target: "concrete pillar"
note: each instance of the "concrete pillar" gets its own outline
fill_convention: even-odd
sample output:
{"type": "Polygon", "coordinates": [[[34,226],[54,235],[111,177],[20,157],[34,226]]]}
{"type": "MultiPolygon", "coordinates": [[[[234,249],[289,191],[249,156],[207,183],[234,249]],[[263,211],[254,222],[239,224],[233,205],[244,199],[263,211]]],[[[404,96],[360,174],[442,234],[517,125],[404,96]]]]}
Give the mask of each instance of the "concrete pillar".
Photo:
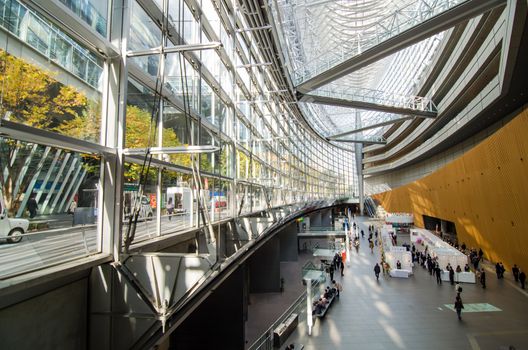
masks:
{"type": "Polygon", "coordinates": [[[321,215],[322,225],[320,226],[327,227],[331,227],[332,225],[332,210],[330,209],[325,210],[321,211],[321,215]]]}
{"type": "Polygon", "coordinates": [[[220,345],[224,349],[244,349],[245,330],[244,323],[244,276],[243,269],[239,268],[234,272],[199,306],[190,315],[171,335],[169,349],[218,349],[220,345]]]}
{"type": "Polygon", "coordinates": [[[322,219],[321,212],[319,211],[310,215],[310,220],[312,228],[313,227],[318,227],[322,226],[322,219]]]}
{"type": "Polygon", "coordinates": [[[253,293],[280,292],[280,240],[276,235],[255,252],[247,262],[250,276],[250,292],[253,293]]]}
{"type": "MultiPolygon", "coordinates": [[[[363,145],[360,143],[356,143],[355,146],[356,166],[358,181],[359,201],[360,215],[363,215],[364,205],[364,188],[363,173],[362,158],[363,156],[362,151],[363,145]]],[[[356,127],[361,127],[361,121],[360,112],[356,110],[356,127]]]]}
{"type": "Polygon", "coordinates": [[[279,239],[280,243],[280,261],[298,261],[297,233],[297,226],[295,222],[294,222],[285,226],[278,234],[279,239]]]}
{"type": "Polygon", "coordinates": [[[300,223],[302,230],[300,231],[309,231],[311,226],[311,223],[310,218],[311,217],[307,216],[303,218],[303,222],[300,223]]]}

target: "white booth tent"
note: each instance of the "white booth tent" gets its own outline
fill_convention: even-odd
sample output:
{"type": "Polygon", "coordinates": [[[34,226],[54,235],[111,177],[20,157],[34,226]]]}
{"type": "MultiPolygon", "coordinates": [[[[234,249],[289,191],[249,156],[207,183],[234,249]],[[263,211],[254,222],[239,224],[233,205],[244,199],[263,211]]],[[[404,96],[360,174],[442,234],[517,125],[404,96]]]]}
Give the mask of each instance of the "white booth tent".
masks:
{"type": "MultiPolygon", "coordinates": [[[[443,272],[442,277],[443,280],[449,280],[449,274],[446,268],[449,263],[455,271],[458,265],[463,270],[468,261],[467,256],[427,230],[421,229],[411,229],[411,242],[413,242],[418,250],[422,251],[427,247],[429,253],[432,257],[437,258],[439,265],[443,272]]],[[[472,272],[462,272],[460,273],[455,273],[455,282],[475,283],[475,274],[472,272]]]]}
{"type": "Polygon", "coordinates": [[[406,278],[413,273],[412,270],[413,265],[411,252],[408,252],[405,247],[401,246],[394,246],[391,236],[391,233],[394,233],[394,230],[391,225],[383,225],[381,232],[381,236],[383,248],[385,256],[385,261],[389,264],[390,268],[389,274],[393,277],[402,277],[406,278]],[[396,268],[398,260],[400,261],[401,265],[401,269],[396,268]]]}
{"type": "Polygon", "coordinates": [[[386,224],[405,225],[412,225],[414,222],[414,218],[412,214],[406,213],[388,213],[385,219],[386,224]]]}
{"type": "Polygon", "coordinates": [[[441,269],[446,270],[447,265],[449,264],[456,270],[456,266],[460,266],[462,270],[467,262],[467,256],[455,249],[441,248],[436,248],[432,250],[432,256],[437,258],[437,260],[441,269]]]}

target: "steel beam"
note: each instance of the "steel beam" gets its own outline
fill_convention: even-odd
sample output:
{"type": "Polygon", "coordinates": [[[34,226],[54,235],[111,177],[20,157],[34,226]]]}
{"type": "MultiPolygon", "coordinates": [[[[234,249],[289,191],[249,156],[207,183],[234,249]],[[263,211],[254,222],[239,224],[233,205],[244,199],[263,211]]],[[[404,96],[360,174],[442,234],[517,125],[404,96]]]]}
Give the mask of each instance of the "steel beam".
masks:
{"type": "Polygon", "coordinates": [[[392,124],[405,121],[407,120],[414,119],[413,115],[408,117],[398,118],[367,126],[347,131],[346,132],[330,136],[327,137],[328,140],[332,140],[332,141],[351,134],[358,133],[363,131],[372,129],[392,124]]]}
{"type": "Polygon", "coordinates": [[[352,100],[308,94],[300,94],[300,101],[304,102],[327,105],[344,107],[355,108],[365,110],[376,111],[397,114],[418,116],[428,118],[433,118],[437,116],[437,112],[424,110],[400,107],[380,104],[356,100],[352,100]]]}
{"type": "Polygon", "coordinates": [[[158,47],[144,50],[132,51],[127,52],[127,57],[138,57],[156,55],[164,54],[177,53],[189,51],[199,51],[204,50],[215,49],[222,46],[222,42],[209,42],[211,43],[197,44],[189,44],[179,45],[168,47],[158,47]]]}
{"type": "Polygon", "coordinates": [[[195,146],[185,146],[163,147],[152,147],[147,149],[143,148],[131,149],[124,149],[123,152],[126,155],[144,155],[148,153],[153,155],[158,154],[193,154],[212,153],[220,151],[220,147],[216,146],[208,145],[199,145],[195,146]]]}
{"type": "Polygon", "coordinates": [[[63,135],[53,132],[45,130],[33,128],[25,125],[10,121],[0,119],[0,133],[7,135],[12,138],[30,143],[36,143],[46,145],[57,148],[71,150],[82,153],[97,153],[107,155],[114,155],[118,152],[115,149],[86,141],[63,135]]]}
{"type": "Polygon", "coordinates": [[[506,0],[469,0],[448,10],[398,34],[377,45],[358,54],[315,76],[309,78],[297,85],[296,90],[302,93],[307,93],[317,88],[327,84],[382,59],[403,49],[419,42],[433,35],[448,29],[459,23],[474,17],[506,3],[506,0]]]}
{"type": "Polygon", "coordinates": [[[380,144],[384,145],[388,142],[384,139],[379,137],[371,137],[373,138],[353,139],[337,139],[327,140],[330,141],[348,143],[372,144],[380,144]]]}

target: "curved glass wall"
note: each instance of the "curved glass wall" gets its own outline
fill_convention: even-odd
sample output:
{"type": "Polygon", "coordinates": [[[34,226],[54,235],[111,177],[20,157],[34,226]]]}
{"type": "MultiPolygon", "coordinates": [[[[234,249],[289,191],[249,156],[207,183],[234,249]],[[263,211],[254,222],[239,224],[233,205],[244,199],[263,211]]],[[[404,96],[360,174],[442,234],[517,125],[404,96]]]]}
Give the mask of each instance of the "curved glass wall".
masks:
{"type": "Polygon", "coordinates": [[[0,0],[0,79],[1,97],[0,179],[1,185],[0,275],[2,279],[77,259],[88,259],[122,250],[125,243],[130,245],[204,226],[203,215],[212,223],[276,207],[325,199],[357,196],[357,178],[353,153],[331,145],[303,127],[287,103],[277,92],[279,82],[274,81],[253,41],[253,32],[237,32],[231,27],[237,21],[231,3],[192,2],[193,12],[187,2],[170,0],[168,6],[167,36],[162,32],[161,1],[144,1],[125,8],[116,0],[111,8],[103,1],[60,1],[65,7],[104,38],[122,38],[115,44],[126,45],[132,57],[107,57],[88,48],[97,44],[82,46],[88,39],[76,36],[70,28],[63,28],[61,19],[47,17],[29,8],[21,1],[0,0]],[[219,42],[223,45],[215,49],[136,55],[137,51],[190,44],[219,42]],[[197,154],[167,152],[151,153],[145,149],[212,145],[214,152],[197,154]],[[121,31],[118,20],[131,24],[121,31]],[[117,25],[109,27],[110,18],[117,25]]]}

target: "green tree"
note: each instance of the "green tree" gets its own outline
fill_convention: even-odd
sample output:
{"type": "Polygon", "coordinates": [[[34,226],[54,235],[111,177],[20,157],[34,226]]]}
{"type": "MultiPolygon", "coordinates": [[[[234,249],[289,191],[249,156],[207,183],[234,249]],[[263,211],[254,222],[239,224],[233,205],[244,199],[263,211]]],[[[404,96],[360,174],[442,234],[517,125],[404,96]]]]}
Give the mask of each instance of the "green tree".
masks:
{"type": "MultiPolygon", "coordinates": [[[[39,128],[56,131],[67,134],[81,131],[79,125],[72,125],[81,117],[95,119],[100,118],[84,94],[71,87],[63,85],[54,78],[52,73],[46,71],[22,59],[15,57],[0,49],[0,86],[1,90],[0,117],[4,119],[39,128]]],[[[46,147],[0,137],[0,185],[8,209],[11,215],[15,212],[35,172],[38,161],[46,147]]],[[[90,125],[91,132],[99,129],[99,124],[90,125]]],[[[79,135],[70,135],[76,137],[79,135]]]]}

